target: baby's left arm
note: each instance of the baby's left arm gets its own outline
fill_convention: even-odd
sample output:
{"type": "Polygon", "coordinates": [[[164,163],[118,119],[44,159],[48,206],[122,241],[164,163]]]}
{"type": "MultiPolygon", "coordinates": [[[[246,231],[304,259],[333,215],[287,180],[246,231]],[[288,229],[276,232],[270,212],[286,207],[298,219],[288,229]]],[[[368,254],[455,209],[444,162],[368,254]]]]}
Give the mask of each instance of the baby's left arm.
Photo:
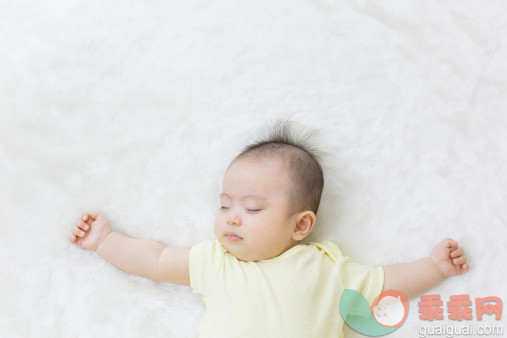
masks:
{"type": "Polygon", "coordinates": [[[386,290],[393,289],[399,290],[406,296],[408,300],[418,296],[441,282],[448,277],[465,273],[471,268],[466,264],[467,260],[463,248],[458,247],[458,243],[450,238],[446,238],[439,243],[432,251],[429,257],[426,257],[410,263],[403,263],[383,266],[384,272],[384,284],[382,292],[386,290]]]}

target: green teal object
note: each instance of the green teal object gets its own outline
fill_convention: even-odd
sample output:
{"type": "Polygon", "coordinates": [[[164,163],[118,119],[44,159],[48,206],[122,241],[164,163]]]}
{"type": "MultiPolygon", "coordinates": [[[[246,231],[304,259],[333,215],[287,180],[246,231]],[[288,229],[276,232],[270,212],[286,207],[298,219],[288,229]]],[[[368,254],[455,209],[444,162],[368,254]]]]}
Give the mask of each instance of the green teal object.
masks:
{"type": "Polygon", "coordinates": [[[380,336],[388,334],[399,328],[397,327],[387,327],[382,325],[375,319],[368,303],[362,294],[355,290],[349,289],[345,289],[342,294],[340,301],[340,313],[345,323],[354,330],[361,334],[371,336],[380,336]]]}

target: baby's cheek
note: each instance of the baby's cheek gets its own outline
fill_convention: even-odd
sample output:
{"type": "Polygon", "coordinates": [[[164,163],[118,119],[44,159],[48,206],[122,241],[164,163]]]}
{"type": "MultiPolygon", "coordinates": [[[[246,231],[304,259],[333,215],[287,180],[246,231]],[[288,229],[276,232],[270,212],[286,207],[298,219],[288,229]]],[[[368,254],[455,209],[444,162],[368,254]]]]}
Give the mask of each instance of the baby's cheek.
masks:
{"type": "Polygon", "coordinates": [[[275,236],[270,229],[261,224],[249,224],[249,228],[246,232],[246,236],[248,236],[248,240],[253,244],[260,246],[270,246],[277,241],[275,236]]]}
{"type": "Polygon", "coordinates": [[[221,229],[222,231],[222,226],[219,220],[217,219],[214,224],[214,232],[216,237],[220,237],[220,233],[222,232],[221,229]]]}
{"type": "Polygon", "coordinates": [[[248,235],[248,239],[252,241],[252,242],[256,242],[262,239],[263,236],[264,238],[263,233],[265,236],[265,234],[264,230],[260,227],[259,227],[254,224],[254,225],[249,226],[249,227],[248,231],[245,231],[246,235],[248,235]]]}

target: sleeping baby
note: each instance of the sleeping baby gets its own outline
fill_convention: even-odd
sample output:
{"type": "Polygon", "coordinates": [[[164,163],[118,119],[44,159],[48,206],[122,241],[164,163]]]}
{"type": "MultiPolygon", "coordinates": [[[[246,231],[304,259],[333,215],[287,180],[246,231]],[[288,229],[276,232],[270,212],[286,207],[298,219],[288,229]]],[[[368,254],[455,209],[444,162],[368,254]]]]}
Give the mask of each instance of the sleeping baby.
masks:
{"type": "Polygon", "coordinates": [[[111,230],[107,219],[99,212],[84,213],[72,229],[69,241],[81,248],[94,251],[103,258],[125,272],[157,281],[189,286],[204,297],[207,312],[198,337],[344,337],[343,329],[344,321],[340,312],[340,298],[345,289],[357,290],[370,305],[385,290],[398,290],[410,300],[440,283],[447,277],[462,274],[470,270],[463,250],[452,238],[446,238],[436,245],[429,256],[413,262],[381,266],[370,266],[356,263],[342,253],[335,243],[328,241],[302,243],[314,227],[324,184],[324,175],[317,152],[304,141],[292,139],[287,125],[277,125],[269,136],[249,145],[231,162],[224,176],[219,209],[214,225],[215,239],[196,244],[189,248],[167,247],[156,241],[131,238],[111,230]]]}

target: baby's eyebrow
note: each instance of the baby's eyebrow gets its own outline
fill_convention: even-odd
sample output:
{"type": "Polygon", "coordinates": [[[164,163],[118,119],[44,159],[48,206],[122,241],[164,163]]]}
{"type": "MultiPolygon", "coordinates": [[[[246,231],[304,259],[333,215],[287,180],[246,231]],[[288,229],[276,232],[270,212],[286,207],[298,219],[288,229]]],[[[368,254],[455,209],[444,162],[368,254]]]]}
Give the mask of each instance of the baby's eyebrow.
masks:
{"type": "MultiPolygon", "coordinates": [[[[259,199],[265,200],[265,198],[259,195],[251,194],[241,197],[240,199],[244,199],[248,198],[259,199]]],[[[225,193],[221,193],[220,195],[219,193],[219,197],[226,196],[230,198],[231,196],[225,193]]]]}

